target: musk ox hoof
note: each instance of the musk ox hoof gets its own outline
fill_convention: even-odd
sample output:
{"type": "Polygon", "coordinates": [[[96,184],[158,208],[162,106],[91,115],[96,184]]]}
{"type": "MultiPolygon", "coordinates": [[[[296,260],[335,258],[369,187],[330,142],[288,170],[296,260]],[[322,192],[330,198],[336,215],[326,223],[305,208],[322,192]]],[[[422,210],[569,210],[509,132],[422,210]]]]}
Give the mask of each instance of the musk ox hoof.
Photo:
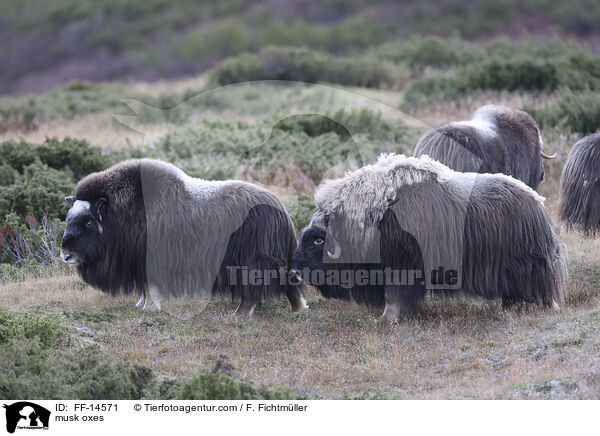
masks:
{"type": "Polygon", "coordinates": [[[561,308],[559,304],[555,301],[553,299],[552,304],[552,309],[558,312],[560,312],[561,308]]]}
{"type": "Polygon", "coordinates": [[[390,323],[397,324],[400,320],[402,318],[402,314],[400,308],[396,305],[386,304],[383,314],[378,318],[382,321],[390,323]]]}
{"type": "Polygon", "coordinates": [[[143,307],[145,304],[145,296],[143,293],[140,298],[136,304],[136,307],[139,308],[143,308],[143,307]]]}
{"type": "Polygon", "coordinates": [[[256,306],[256,304],[252,304],[242,301],[234,313],[234,315],[244,317],[252,317],[254,311],[256,306]]]}
{"type": "Polygon", "coordinates": [[[160,298],[160,294],[156,288],[151,287],[148,292],[145,296],[145,300],[144,305],[142,310],[152,312],[159,312],[161,309],[160,298]]]}
{"type": "Polygon", "coordinates": [[[309,305],[307,303],[305,298],[301,296],[300,296],[298,300],[294,303],[291,303],[291,311],[294,312],[299,312],[304,311],[309,309],[309,305]]]}

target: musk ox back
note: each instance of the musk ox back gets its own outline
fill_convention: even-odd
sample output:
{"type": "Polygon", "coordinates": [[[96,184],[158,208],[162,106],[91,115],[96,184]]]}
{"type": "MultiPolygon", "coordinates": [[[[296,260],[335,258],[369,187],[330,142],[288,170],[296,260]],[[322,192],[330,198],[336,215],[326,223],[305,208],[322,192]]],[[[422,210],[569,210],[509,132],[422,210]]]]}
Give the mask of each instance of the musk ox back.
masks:
{"type": "Polygon", "coordinates": [[[570,152],[562,174],[560,186],[561,190],[560,216],[563,222],[569,226],[574,226],[587,235],[597,234],[600,229],[600,133],[585,137],[574,145],[570,152]]]}
{"type": "Polygon", "coordinates": [[[517,178],[535,190],[544,178],[543,158],[549,159],[554,158],[542,152],[542,141],[538,126],[531,116],[524,112],[500,106],[488,105],[478,109],[470,120],[448,123],[430,130],[421,137],[417,144],[414,155],[418,157],[426,155],[457,171],[464,172],[492,173],[502,173],[517,178]]]}
{"type": "Polygon", "coordinates": [[[129,293],[138,288],[143,293],[138,305],[150,310],[159,310],[161,297],[189,295],[206,299],[213,293],[225,294],[242,301],[238,310],[251,313],[255,305],[286,293],[294,311],[303,308],[304,302],[300,288],[288,283],[286,270],[296,246],[296,240],[292,221],[279,200],[271,192],[252,184],[239,181],[206,181],[190,177],[171,164],[151,159],[136,159],[123,162],[105,171],[89,175],[77,184],[75,196],[68,199],[72,206],[68,213],[65,233],[62,243],[62,254],[65,261],[75,264],[84,281],[113,295],[119,292],[129,293]],[[259,271],[261,276],[249,281],[247,271],[259,271]],[[262,276],[265,271],[275,275],[262,276]]]}
{"type": "Polygon", "coordinates": [[[315,203],[318,209],[309,225],[303,231],[292,262],[293,269],[316,287],[327,297],[353,299],[360,303],[377,306],[385,304],[384,318],[394,321],[404,315],[415,315],[428,289],[440,295],[463,295],[502,300],[504,305],[527,301],[553,306],[560,302],[566,276],[565,264],[548,216],[543,206],[543,199],[523,183],[501,174],[458,173],[427,157],[417,158],[398,155],[382,155],[377,163],[347,174],[342,178],[325,182],[316,190],[315,203]]]}

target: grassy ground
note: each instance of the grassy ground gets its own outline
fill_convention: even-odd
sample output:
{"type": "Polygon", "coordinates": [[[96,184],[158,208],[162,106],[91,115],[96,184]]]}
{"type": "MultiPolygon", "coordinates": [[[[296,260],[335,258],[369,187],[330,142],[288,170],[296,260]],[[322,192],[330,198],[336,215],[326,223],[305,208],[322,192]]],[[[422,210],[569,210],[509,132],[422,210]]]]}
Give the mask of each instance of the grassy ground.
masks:
{"type": "MultiPolygon", "coordinates": [[[[67,340],[62,342],[65,356],[82,347],[92,347],[111,358],[150,367],[160,380],[189,377],[199,369],[223,368],[236,378],[272,387],[287,385],[310,398],[600,398],[600,248],[597,241],[557,228],[568,255],[570,278],[566,299],[560,312],[529,306],[503,311],[498,303],[474,300],[430,301],[418,319],[394,325],[378,322],[379,313],[350,303],[324,300],[313,289],[307,289],[310,310],[293,315],[283,300],[259,309],[251,319],[234,317],[235,304],[217,299],[205,306],[190,300],[168,300],[160,314],[147,313],[135,308],[136,296],[111,298],[81,283],[75,275],[68,273],[0,285],[0,307],[13,311],[59,315],[67,340]]],[[[355,89],[350,90],[376,100],[349,98],[350,93],[336,91],[328,95],[318,88],[297,91],[270,87],[238,92],[224,107],[198,109],[188,122],[206,118],[238,119],[251,122],[275,116],[282,111],[308,113],[367,104],[381,111],[386,119],[400,117],[414,125],[436,125],[442,122],[466,118],[480,105],[493,102],[519,107],[523,104],[541,105],[545,95],[506,93],[483,93],[451,103],[422,106],[407,116],[393,109],[403,99],[400,93],[355,89]]],[[[113,123],[108,113],[43,124],[27,136],[28,141],[47,134],[88,138],[95,145],[118,149],[131,144],[146,143],[180,126],[158,121],[142,125],[145,136],[113,123]]],[[[545,148],[561,155],[546,166],[546,181],[539,189],[547,198],[547,206],[555,222],[558,182],[567,152],[577,138],[555,129],[544,132],[545,148]]],[[[294,192],[276,184],[269,187],[288,199],[294,192]]],[[[8,131],[1,138],[16,138],[22,133],[8,131]]],[[[384,144],[382,148],[393,151],[395,144],[384,144]]],[[[136,85],[150,93],[151,86],[136,85]]]]}
{"type": "Polygon", "coordinates": [[[310,310],[293,315],[284,301],[260,308],[250,320],[232,315],[235,305],[223,300],[211,301],[206,307],[191,300],[170,300],[160,314],[147,313],[135,308],[135,297],[110,298],[81,283],[77,277],[68,275],[0,286],[0,306],[9,310],[59,315],[70,338],[64,352],[68,354],[78,347],[91,345],[111,357],[152,368],[159,380],[192,376],[199,368],[210,369],[219,361],[234,377],[273,387],[289,385],[300,393],[316,398],[497,398],[597,398],[600,394],[600,299],[598,293],[600,278],[600,252],[597,241],[585,240],[573,233],[563,233],[562,237],[569,248],[570,282],[568,295],[560,313],[531,306],[504,312],[495,302],[457,300],[430,302],[419,319],[395,325],[378,322],[378,313],[353,304],[325,300],[309,289],[310,310]]]}

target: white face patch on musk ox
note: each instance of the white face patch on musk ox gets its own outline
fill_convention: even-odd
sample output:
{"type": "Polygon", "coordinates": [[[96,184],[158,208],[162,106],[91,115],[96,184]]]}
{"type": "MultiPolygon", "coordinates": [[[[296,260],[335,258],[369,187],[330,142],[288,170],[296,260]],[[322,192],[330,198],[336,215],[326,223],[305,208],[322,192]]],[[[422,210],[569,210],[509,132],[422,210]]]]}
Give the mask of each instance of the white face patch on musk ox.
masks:
{"type": "Polygon", "coordinates": [[[378,162],[321,185],[315,195],[316,212],[313,221],[302,232],[299,244],[291,265],[327,297],[348,299],[352,297],[360,303],[375,305],[386,304],[385,318],[416,314],[428,288],[442,295],[462,295],[501,299],[505,306],[521,301],[536,302],[551,307],[560,300],[566,277],[566,267],[549,218],[543,206],[543,199],[525,184],[506,175],[460,173],[426,157],[418,158],[390,154],[381,156],[378,162]],[[379,252],[379,262],[356,262],[352,259],[372,250],[379,252]],[[338,277],[353,276],[354,286],[334,281],[338,277]],[[371,240],[372,234],[363,229],[376,229],[380,237],[378,243],[371,240]],[[319,275],[333,278],[330,282],[318,280],[319,275]],[[384,271],[382,280],[375,274],[384,271]],[[366,274],[369,278],[358,282],[366,274]]]}

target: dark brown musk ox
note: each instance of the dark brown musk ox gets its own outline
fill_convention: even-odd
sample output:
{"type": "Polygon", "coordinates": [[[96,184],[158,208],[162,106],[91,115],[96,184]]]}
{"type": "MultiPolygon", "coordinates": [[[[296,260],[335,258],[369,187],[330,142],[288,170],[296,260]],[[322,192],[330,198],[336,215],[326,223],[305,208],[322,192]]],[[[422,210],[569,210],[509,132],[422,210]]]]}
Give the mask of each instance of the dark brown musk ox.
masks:
{"type": "Polygon", "coordinates": [[[207,181],[190,177],[177,167],[162,161],[147,159],[134,159],[122,162],[104,171],[88,175],[78,183],[74,197],[66,198],[71,207],[67,215],[65,232],[61,246],[63,260],[74,265],[85,282],[113,295],[141,290],[141,297],[137,305],[147,310],[160,310],[160,299],[172,296],[187,296],[207,298],[214,294],[222,294],[240,302],[237,312],[251,314],[256,305],[285,294],[295,312],[306,307],[301,287],[287,281],[287,268],[297,244],[293,223],[279,199],[266,189],[243,181],[207,181]],[[256,275],[249,278],[249,271],[257,271],[256,275]]]}
{"type": "Polygon", "coordinates": [[[390,154],[380,156],[377,163],[346,174],[343,178],[324,182],[315,193],[316,212],[310,224],[302,230],[300,242],[292,260],[292,272],[313,285],[327,298],[353,299],[360,304],[385,307],[382,317],[393,322],[403,317],[417,314],[428,290],[439,296],[461,295],[501,300],[504,307],[521,302],[535,302],[558,309],[566,279],[566,266],[549,218],[543,206],[543,198],[522,182],[502,174],[459,173],[427,157],[419,158],[390,154]]]}
{"type": "Polygon", "coordinates": [[[539,128],[533,118],[527,113],[501,106],[487,105],[478,109],[470,120],[453,122],[431,129],[422,136],[418,142],[414,153],[416,157],[426,155],[457,171],[464,172],[491,173],[502,173],[520,180],[535,190],[544,179],[543,159],[554,159],[556,155],[548,155],[542,151],[543,144],[539,128]]]}
{"type": "Polygon", "coordinates": [[[576,143],[571,150],[568,157],[562,173],[560,185],[561,196],[560,207],[560,215],[562,220],[567,226],[576,228],[587,235],[596,235],[600,230],[600,132],[585,137],[576,143]]]}

